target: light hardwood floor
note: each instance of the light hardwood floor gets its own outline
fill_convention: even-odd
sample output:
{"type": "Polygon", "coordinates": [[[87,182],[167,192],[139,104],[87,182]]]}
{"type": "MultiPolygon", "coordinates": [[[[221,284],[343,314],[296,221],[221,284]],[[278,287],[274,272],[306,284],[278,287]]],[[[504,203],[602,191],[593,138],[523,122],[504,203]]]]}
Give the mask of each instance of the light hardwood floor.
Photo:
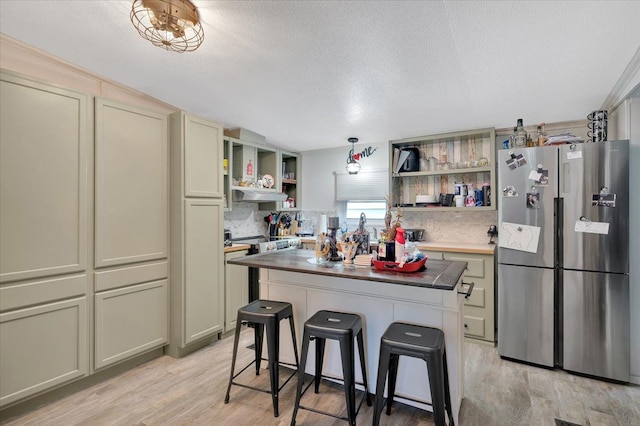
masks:
{"type": "MultiPolygon", "coordinates": [[[[270,395],[233,386],[229,405],[223,402],[228,379],[233,341],[232,336],[180,359],[163,356],[89,388],[85,389],[17,418],[6,419],[5,425],[289,425],[295,393],[295,378],[285,386],[280,395],[280,416],[274,419],[270,395]]],[[[640,387],[619,385],[572,375],[562,371],[544,369],[500,359],[496,349],[466,343],[465,395],[460,414],[460,425],[555,425],[555,418],[581,425],[640,425],[640,387]]],[[[341,386],[324,383],[318,396],[309,390],[303,399],[304,404],[344,415],[344,395],[341,386]]],[[[382,415],[382,425],[433,425],[431,414],[396,402],[391,416],[382,415]]],[[[296,425],[342,425],[347,423],[300,409],[296,425]]],[[[268,373],[265,369],[258,378],[248,369],[241,377],[244,382],[268,389],[268,373]]],[[[363,404],[357,424],[371,425],[373,409],[363,404]]],[[[250,361],[252,352],[243,348],[239,353],[238,365],[244,366],[250,361]]],[[[242,333],[241,349],[252,343],[253,334],[250,329],[242,333]]],[[[281,376],[286,377],[286,369],[281,376]]]]}

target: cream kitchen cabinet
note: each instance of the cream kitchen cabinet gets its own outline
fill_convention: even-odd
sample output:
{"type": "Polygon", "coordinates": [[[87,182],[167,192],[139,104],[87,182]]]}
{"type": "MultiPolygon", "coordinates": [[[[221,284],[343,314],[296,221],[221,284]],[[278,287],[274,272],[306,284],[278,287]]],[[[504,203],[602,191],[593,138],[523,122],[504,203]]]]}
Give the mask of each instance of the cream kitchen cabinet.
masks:
{"type": "Polygon", "coordinates": [[[475,286],[469,299],[465,299],[464,306],[464,317],[465,337],[471,341],[488,343],[492,345],[495,343],[495,271],[494,256],[485,254],[443,252],[444,260],[460,260],[468,263],[464,276],[464,282],[474,282],[475,286]]]}
{"type": "Polygon", "coordinates": [[[236,329],[237,310],[248,304],[248,269],[246,266],[232,265],[227,264],[227,260],[245,256],[247,253],[247,249],[242,251],[231,252],[225,254],[225,323],[224,332],[236,329]]]}
{"type": "Polygon", "coordinates": [[[95,214],[96,218],[95,263],[96,268],[168,258],[168,132],[166,116],[97,97],[95,103],[95,214]]]}
{"type": "Polygon", "coordinates": [[[184,197],[222,198],[224,194],[223,163],[223,127],[218,123],[206,120],[181,112],[177,112],[171,115],[171,133],[172,141],[180,142],[182,163],[181,174],[184,186],[184,197]]]}
{"type": "Polygon", "coordinates": [[[223,147],[222,126],[216,123],[192,117],[182,112],[171,114],[170,122],[171,194],[170,206],[171,224],[171,260],[170,293],[171,297],[170,338],[166,353],[175,357],[179,357],[211,342],[224,330],[224,266],[223,227],[224,216],[223,165],[223,147]]]}
{"type": "Polygon", "coordinates": [[[67,276],[3,285],[0,289],[0,375],[0,407],[4,407],[15,402],[40,393],[89,374],[89,340],[87,310],[86,284],[87,278],[85,274],[67,276]]]}
{"type": "Polygon", "coordinates": [[[87,95],[42,82],[32,80],[3,70],[0,74],[0,231],[0,408],[90,374],[87,294],[88,284],[87,268],[89,205],[90,136],[88,122],[89,101],[87,95]]]}
{"type": "Polygon", "coordinates": [[[87,268],[88,192],[88,151],[90,136],[87,121],[88,99],[87,95],[27,79],[3,70],[0,76],[0,179],[2,183],[0,197],[0,282],[4,282],[83,271],[87,268]]]}
{"type": "Polygon", "coordinates": [[[168,189],[168,116],[97,97],[95,103],[95,168],[96,172],[95,193],[95,251],[94,368],[98,370],[166,344],[168,340],[168,290],[167,277],[169,196],[168,189]]]}
{"type": "Polygon", "coordinates": [[[106,367],[152,349],[165,345],[168,340],[168,262],[164,260],[157,262],[133,265],[97,271],[95,275],[95,338],[94,353],[96,370],[106,367]]]}

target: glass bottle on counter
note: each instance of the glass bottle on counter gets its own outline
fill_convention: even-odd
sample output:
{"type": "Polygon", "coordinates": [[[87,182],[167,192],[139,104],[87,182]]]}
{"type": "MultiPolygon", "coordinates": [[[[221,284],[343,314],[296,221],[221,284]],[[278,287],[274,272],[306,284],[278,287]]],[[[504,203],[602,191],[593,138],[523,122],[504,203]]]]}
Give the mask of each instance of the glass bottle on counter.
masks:
{"type": "Polygon", "coordinates": [[[517,119],[517,125],[514,134],[514,141],[513,148],[523,148],[526,146],[527,138],[527,133],[524,129],[523,124],[523,119],[517,119]]]}
{"type": "Polygon", "coordinates": [[[546,140],[547,142],[547,137],[546,133],[544,129],[545,124],[544,122],[537,126],[537,141],[539,146],[545,146],[546,140]]]}

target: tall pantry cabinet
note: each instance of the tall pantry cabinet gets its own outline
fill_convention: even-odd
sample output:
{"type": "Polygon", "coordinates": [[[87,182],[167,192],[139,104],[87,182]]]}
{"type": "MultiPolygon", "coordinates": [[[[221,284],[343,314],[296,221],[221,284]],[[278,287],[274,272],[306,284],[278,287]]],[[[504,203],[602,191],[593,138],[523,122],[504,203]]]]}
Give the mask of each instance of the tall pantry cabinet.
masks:
{"type": "Polygon", "coordinates": [[[87,95],[23,78],[13,74],[1,72],[0,80],[0,407],[77,378],[89,374],[88,279],[87,263],[88,195],[88,152],[90,140],[87,122],[89,104],[87,95]]]}
{"type": "Polygon", "coordinates": [[[198,118],[182,112],[175,112],[170,117],[171,199],[170,203],[171,225],[171,301],[170,342],[165,352],[172,356],[179,357],[207,344],[224,330],[224,267],[223,226],[224,217],[223,156],[223,128],[220,124],[198,118]]]}
{"type": "Polygon", "coordinates": [[[95,99],[95,365],[97,370],[152,348],[164,345],[168,340],[168,123],[166,116],[101,98],[95,99]]]}
{"type": "Polygon", "coordinates": [[[168,339],[168,120],[165,116],[2,71],[0,101],[0,321],[0,407],[5,407],[105,369],[113,365],[162,348],[168,339]]]}

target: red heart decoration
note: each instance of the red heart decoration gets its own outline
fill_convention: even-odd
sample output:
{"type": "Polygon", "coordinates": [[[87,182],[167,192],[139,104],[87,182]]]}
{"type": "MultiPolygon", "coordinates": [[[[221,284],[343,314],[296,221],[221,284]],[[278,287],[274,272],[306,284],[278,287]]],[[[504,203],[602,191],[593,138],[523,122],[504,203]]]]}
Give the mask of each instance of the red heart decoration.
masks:
{"type": "Polygon", "coordinates": [[[360,158],[360,153],[357,153],[353,155],[353,157],[355,160],[359,160],[360,158]]]}

